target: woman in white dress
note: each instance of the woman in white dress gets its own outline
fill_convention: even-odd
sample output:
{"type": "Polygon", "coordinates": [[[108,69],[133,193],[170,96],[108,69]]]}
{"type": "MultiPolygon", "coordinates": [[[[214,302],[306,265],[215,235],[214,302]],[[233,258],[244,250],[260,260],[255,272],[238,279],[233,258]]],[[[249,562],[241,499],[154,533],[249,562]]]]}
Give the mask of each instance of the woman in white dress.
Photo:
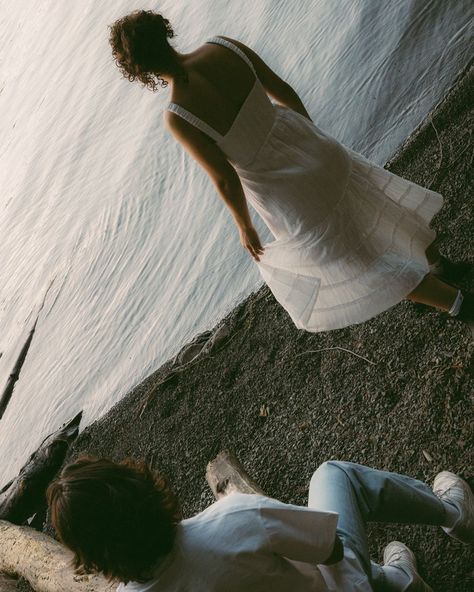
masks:
{"type": "Polygon", "coordinates": [[[261,273],[276,298],[290,315],[297,327],[315,332],[340,328],[365,321],[405,299],[429,305],[469,322],[473,316],[473,298],[445,282],[434,273],[446,271],[446,264],[433,246],[435,234],[428,224],[443,204],[442,196],[392,174],[341,145],[313,123],[295,91],[269,68],[258,55],[240,42],[216,36],[189,54],[178,53],[169,43],[174,34],[169,22],[159,14],[149,11],[136,11],[115,22],[111,29],[110,41],[116,62],[127,79],[140,81],[152,90],[170,85],[172,101],[164,114],[165,126],[206,171],[232,214],[239,231],[241,242],[258,264],[261,273]],[[275,241],[263,247],[250,217],[247,202],[253,206],[275,237],[275,241]]]}

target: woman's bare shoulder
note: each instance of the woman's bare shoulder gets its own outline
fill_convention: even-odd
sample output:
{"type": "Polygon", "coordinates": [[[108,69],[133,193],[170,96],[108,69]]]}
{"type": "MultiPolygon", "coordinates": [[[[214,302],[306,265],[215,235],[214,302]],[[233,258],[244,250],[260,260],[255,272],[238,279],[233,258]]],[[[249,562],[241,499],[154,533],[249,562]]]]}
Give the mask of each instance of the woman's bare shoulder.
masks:
{"type": "Polygon", "coordinates": [[[251,59],[252,59],[252,55],[258,57],[256,53],[249,47],[243,43],[243,42],[233,38],[222,35],[217,35],[216,37],[223,39],[231,43],[240,49],[251,59]]]}
{"type": "Polygon", "coordinates": [[[255,51],[240,41],[220,34],[219,36],[217,36],[230,42],[241,50],[249,58],[260,81],[268,92],[273,96],[277,93],[281,86],[285,84],[283,80],[277,75],[255,51]]]}

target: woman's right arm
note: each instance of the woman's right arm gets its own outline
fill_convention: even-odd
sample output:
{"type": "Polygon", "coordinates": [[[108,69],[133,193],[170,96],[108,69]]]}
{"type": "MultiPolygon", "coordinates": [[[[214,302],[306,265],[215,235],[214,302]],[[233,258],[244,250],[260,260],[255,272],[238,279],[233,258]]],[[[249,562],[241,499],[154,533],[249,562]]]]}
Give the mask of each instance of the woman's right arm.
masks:
{"type": "Polygon", "coordinates": [[[169,130],[190,154],[205,170],[215,185],[216,189],[230,211],[239,230],[241,244],[255,260],[259,261],[264,250],[252,222],[243,188],[237,172],[217,145],[206,135],[170,111],[166,111],[164,115],[165,124],[169,130]]]}
{"type": "Polygon", "coordinates": [[[278,103],[291,109],[299,113],[311,121],[312,121],[300,98],[294,89],[277,75],[255,52],[240,42],[227,37],[223,37],[241,49],[251,61],[255,69],[258,78],[264,87],[266,92],[278,103]]]}

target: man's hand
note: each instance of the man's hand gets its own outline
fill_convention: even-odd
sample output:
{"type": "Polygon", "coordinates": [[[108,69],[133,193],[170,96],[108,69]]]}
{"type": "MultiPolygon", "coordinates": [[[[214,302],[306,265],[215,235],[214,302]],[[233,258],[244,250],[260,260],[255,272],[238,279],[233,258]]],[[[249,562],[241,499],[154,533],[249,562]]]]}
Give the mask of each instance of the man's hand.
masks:
{"type": "Polygon", "coordinates": [[[329,557],[322,565],[331,565],[336,563],[342,560],[344,556],[344,550],[342,542],[338,535],[336,533],[335,541],[332,553],[329,557]]]}
{"type": "Polygon", "coordinates": [[[257,232],[254,227],[239,227],[240,241],[243,247],[247,249],[252,257],[257,261],[261,260],[259,257],[263,254],[264,250],[262,246],[257,232]]]}

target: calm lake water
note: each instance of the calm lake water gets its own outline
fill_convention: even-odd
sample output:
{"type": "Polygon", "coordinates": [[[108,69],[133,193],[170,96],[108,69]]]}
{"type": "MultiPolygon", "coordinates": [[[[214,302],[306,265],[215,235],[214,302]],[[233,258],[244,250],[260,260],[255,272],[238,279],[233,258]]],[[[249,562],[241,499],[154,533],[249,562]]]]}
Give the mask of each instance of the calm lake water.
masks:
{"type": "MultiPolygon", "coordinates": [[[[236,229],[204,174],[163,131],[161,113],[168,99],[166,91],[153,94],[122,79],[110,56],[107,25],[133,8],[155,8],[155,1],[103,0],[0,0],[0,75],[1,151],[0,239],[0,392],[6,382],[44,299],[34,339],[10,404],[0,423],[0,486],[13,476],[46,434],[83,409],[83,426],[97,418],[197,333],[207,329],[260,284],[258,273],[239,245],[236,229]]],[[[383,164],[444,94],[470,57],[472,1],[466,0],[160,0],[160,9],[175,25],[177,49],[187,51],[218,33],[244,40],[296,88],[316,122],[349,146],[383,164]]]]}

